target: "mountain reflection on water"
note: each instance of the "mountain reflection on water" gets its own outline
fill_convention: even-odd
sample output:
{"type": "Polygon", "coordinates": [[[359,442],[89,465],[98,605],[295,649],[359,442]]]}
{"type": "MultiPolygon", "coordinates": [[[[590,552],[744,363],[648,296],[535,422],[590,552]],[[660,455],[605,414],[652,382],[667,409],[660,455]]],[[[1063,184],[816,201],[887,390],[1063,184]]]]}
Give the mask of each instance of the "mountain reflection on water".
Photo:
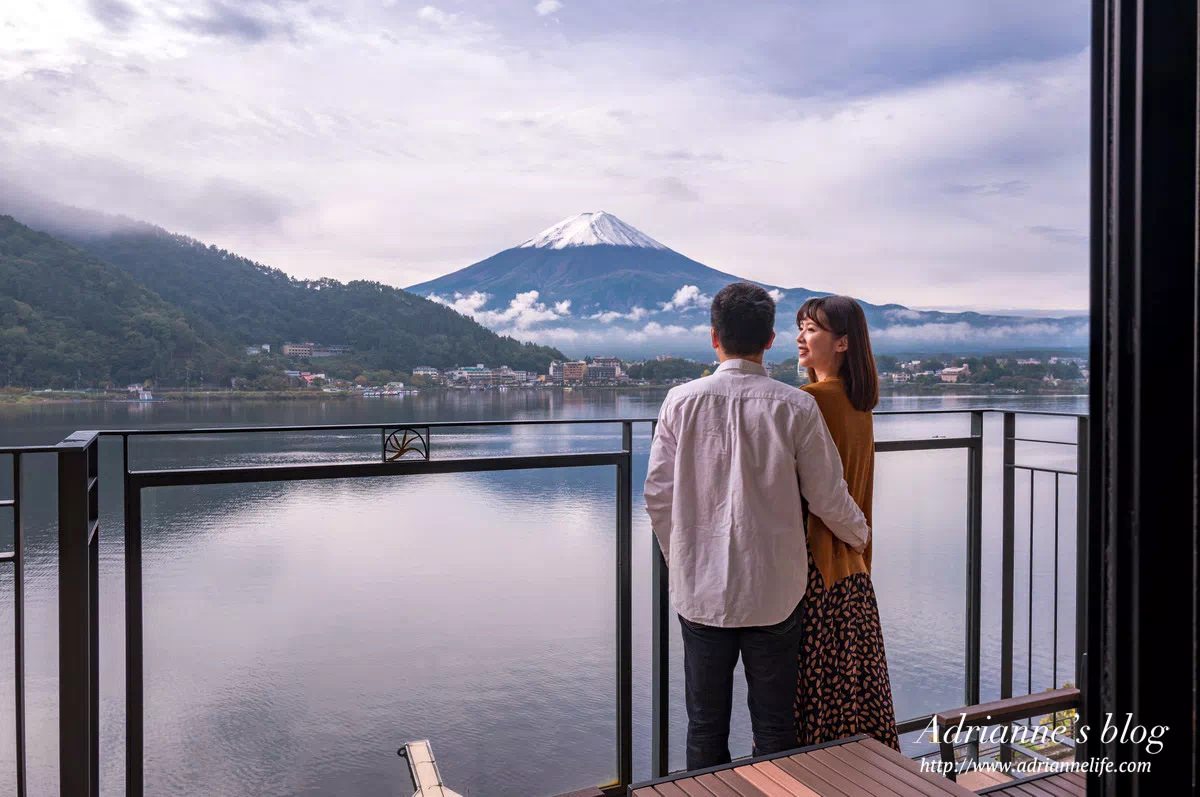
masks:
{"type": "MultiPolygon", "coordinates": [[[[430,738],[448,785],[463,794],[518,796],[554,794],[614,777],[614,480],[611,467],[149,490],[144,501],[146,794],[157,795],[393,795],[402,779],[396,748],[409,739],[430,738]]],[[[961,704],[963,698],[966,452],[883,453],[877,458],[875,574],[899,718],[961,704]]],[[[0,408],[0,444],[55,442],[76,429],[654,416],[664,391],[586,391],[434,392],[392,400],[43,405],[0,408]]],[[[50,457],[29,457],[26,474],[27,686],[30,795],[57,793],[57,672],[54,471],[50,457]]],[[[119,441],[102,448],[101,641],[102,790],[116,794],[123,786],[123,579],[119,441]]],[[[139,439],[132,448],[133,467],[367,460],[378,458],[379,434],[371,431],[139,439]]],[[[635,778],[649,775],[650,530],[640,503],[650,428],[640,425],[634,439],[634,640],[635,778]]],[[[434,457],[617,449],[619,425],[563,425],[433,431],[434,457]]],[[[999,667],[1000,419],[988,416],[984,501],[983,696],[997,695],[999,667]]],[[[1051,686],[1054,486],[1039,480],[1035,506],[1033,687],[1051,686]]],[[[1074,481],[1064,476],[1059,483],[1060,532],[1058,682],[1073,672],[1074,481]]],[[[1017,481],[1017,686],[1027,683],[1028,475],[1017,481]]],[[[981,399],[888,398],[881,411],[983,406],[1083,411],[1084,398],[981,399]]],[[[967,434],[968,416],[880,416],[877,439],[967,434]]],[[[14,783],[12,668],[0,667],[0,784],[14,783]]],[[[678,631],[672,630],[672,766],[681,767],[684,725],[678,631]]],[[[12,571],[0,571],[0,661],[12,661],[12,571]]],[[[1019,421],[1022,436],[1074,440],[1074,420],[1030,417],[1019,421]]],[[[1030,446],[1017,452],[1022,461],[1072,469],[1074,453],[1068,446],[1030,446]]],[[[748,718],[739,688],[733,730],[734,754],[750,752],[748,718]]],[[[12,528],[0,525],[5,548],[12,528]]]]}

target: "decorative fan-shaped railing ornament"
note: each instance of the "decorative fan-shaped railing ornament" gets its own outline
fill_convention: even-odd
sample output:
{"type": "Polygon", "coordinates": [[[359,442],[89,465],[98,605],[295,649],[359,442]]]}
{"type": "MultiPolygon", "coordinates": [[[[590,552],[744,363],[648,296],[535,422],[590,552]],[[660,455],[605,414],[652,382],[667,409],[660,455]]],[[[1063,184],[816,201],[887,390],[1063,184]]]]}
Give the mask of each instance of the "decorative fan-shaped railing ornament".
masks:
{"type": "Polygon", "coordinates": [[[392,430],[385,437],[383,448],[383,461],[398,461],[407,455],[415,453],[419,457],[429,461],[430,456],[429,447],[428,428],[423,431],[415,428],[405,427],[392,430]]]}

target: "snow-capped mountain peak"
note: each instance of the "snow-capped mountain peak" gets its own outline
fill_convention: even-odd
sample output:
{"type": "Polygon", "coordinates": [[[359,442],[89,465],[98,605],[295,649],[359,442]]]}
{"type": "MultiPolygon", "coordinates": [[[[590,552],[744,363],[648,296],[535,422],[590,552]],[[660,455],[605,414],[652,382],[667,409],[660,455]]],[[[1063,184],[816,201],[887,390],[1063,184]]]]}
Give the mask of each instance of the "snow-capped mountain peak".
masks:
{"type": "Polygon", "coordinates": [[[571,247],[601,245],[625,246],[664,250],[665,246],[607,212],[599,211],[582,213],[565,219],[546,229],[536,236],[520,244],[518,248],[563,249],[571,247]]]}

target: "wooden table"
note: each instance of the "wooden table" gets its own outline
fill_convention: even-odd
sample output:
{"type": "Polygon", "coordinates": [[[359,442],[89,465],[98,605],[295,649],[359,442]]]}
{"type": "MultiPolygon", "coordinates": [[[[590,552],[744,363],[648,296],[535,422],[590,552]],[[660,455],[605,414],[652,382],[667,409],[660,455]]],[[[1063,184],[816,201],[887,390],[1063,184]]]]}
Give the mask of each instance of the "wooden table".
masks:
{"type": "Polygon", "coordinates": [[[629,787],[632,797],[975,797],[974,793],[934,772],[921,772],[918,764],[865,735],[845,740],[737,762],[706,770],[689,772],[629,787]]]}

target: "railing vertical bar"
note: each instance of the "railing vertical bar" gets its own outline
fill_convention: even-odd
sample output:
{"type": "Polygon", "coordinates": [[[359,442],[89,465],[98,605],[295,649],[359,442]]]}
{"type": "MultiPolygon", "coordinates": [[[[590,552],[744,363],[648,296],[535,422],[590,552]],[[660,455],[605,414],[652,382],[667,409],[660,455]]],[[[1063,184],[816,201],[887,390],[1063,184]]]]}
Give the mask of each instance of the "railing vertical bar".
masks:
{"type": "MultiPolygon", "coordinates": [[[[1080,690],[1081,704],[1077,713],[1077,722],[1088,722],[1088,691],[1085,680],[1089,641],[1087,633],[1088,623],[1088,602],[1093,599],[1089,592],[1088,570],[1089,566],[1088,513],[1090,481],[1089,418],[1080,416],[1077,420],[1076,482],[1076,554],[1075,683],[1080,690]]],[[[1075,754],[1077,762],[1086,760],[1088,743],[1076,738],[1075,754]]]]}
{"type": "Polygon", "coordinates": [[[90,706],[89,710],[90,782],[90,795],[98,797],[100,791],[99,762],[100,736],[100,722],[99,699],[100,692],[99,669],[100,626],[99,617],[99,551],[101,535],[99,505],[99,471],[100,437],[96,436],[88,447],[86,457],[88,494],[87,498],[88,528],[87,542],[88,568],[88,644],[89,648],[88,667],[90,706]]]}
{"type": "MultiPolygon", "coordinates": [[[[1059,688],[1057,672],[1058,638],[1059,592],[1059,522],[1060,500],[1060,474],[1054,473],[1054,519],[1053,592],[1052,654],[1052,677],[1051,688],[1059,688]]],[[[1055,712],[1052,719],[1053,727],[1057,727],[1057,712],[1055,712]]]]}
{"type": "Polygon", "coordinates": [[[1029,512],[1028,587],[1028,594],[1027,607],[1028,611],[1027,626],[1027,694],[1032,694],[1032,671],[1034,580],[1034,515],[1035,483],[1036,473],[1030,470],[1029,512]]]}
{"type": "Polygon", "coordinates": [[[966,641],[965,660],[966,666],[964,694],[966,706],[980,703],[982,560],[982,525],[983,413],[976,411],[971,413],[971,435],[975,442],[968,451],[968,522],[966,584],[966,641]]]}
{"type": "Polygon", "coordinates": [[[632,424],[627,421],[622,423],[622,443],[625,454],[617,469],[617,522],[616,557],[617,597],[616,604],[617,727],[617,769],[619,786],[625,788],[632,782],[632,741],[633,729],[632,706],[632,490],[632,424]]]}
{"type": "Polygon", "coordinates": [[[130,457],[130,442],[127,435],[122,438],[123,454],[123,471],[125,583],[126,744],[126,797],[142,797],[144,786],[143,756],[144,752],[143,633],[142,574],[142,491],[131,484],[129,461],[130,457]]]}
{"type": "Polygon", "coordinates": [[[13,452],[12,457],[12,496],[13,537],[14,619],[14,718],[17,797],[25,797],[27,785],[26,718],[25,684],[24,577],[24,542],[21,513],[21,452],[13,452]]]}
{"type": "MultiPolygon", "coordinates": [[[[1002,526],[1002,565],[1000,695],[1001,699],[1012,698],[1014,640],[1014,580],[1015,498],[1015,436],[1015,413],[1005,411],[1003,419],[1002,526]]],[[[1006,763],[1011,762],[1012,750],[1009,744],[1002,742],[1000,748],[1000,760],[1006,763]]]]}
{"type": "Polygon", "coordinates": [[[90,616],[89,555],[88,543],[90,510],[88,452],[81,439],[72,437],[60,444],[58,458],[59,728],[59,776],[61,797],[88,797],[95,794],[92,775],[90,735],[94,726],[91,720],[90,635],[88,625],[90,616]]]}
{"type": "MultiPolygon", "coordinates": [[[[982,573],[982,502],[984,414],[980,411],[973,411],[971,415],[971,429],[972,445],[968,450],[968,497],[966,591],[966,611],[964,701],[965,705],[980,704],[981,680],[982,573]]],[[[968,753],[971,759],[977,761],[979,757],[979,743],[973,735],[968,745],[968,753]]]]}
{"type": "Polygon", "coordinates": [[[91,794],[99,795],[99,762],[100,728],[99,696],[100,692],[99,675],[99,584],[98,568],[101,530],[97,528],[88,546],[89,596],[89,619],[88,623],[89,649],[89,691],[90,705],[89,716],[90,724],[89,741],[91,753],[90,763],[91,769],[91,794]]]}
{"type": "MultiPolygon", "coordinates": [[[[651,751],[651,778],[663,777],[669,773],[669,676],[669,637],[670,625],[669,582],[666,563],[656,536],[651,534],[652,558],[651,583],[652,624],[651,751]]],[[[651,423],[651,439],[656,431],[657,423],[651,423]]]]}
{"type": "Polygon", "coordinates": [[[1059,588],[1059,522],[1060,500],[1060,474],[1055,474],[1054,515],[1054,556],[1053,589],[1054,593],[1053,608],[1054,615],[1053,620],[1052,663],[1052,688],[1058,688],[1057,664],[1058,638],[1059,588]]]}

